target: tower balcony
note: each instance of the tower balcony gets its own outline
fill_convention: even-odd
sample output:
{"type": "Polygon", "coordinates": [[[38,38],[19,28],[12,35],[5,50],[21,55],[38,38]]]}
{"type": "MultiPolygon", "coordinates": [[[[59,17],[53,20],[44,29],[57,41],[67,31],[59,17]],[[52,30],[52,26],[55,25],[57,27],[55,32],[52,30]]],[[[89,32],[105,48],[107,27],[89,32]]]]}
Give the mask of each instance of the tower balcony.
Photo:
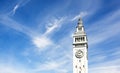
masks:
{"type": "Polygon", "coordinates": [[[88,42],[86,41],[83,41],[79,42],[73,42],[73,44],[84,44],[88,42]]]}
{"type": "Polygon", "coordinates": [[[82,42],[73,42],[73,47],[77,48],[84,47],[88,47],[87,41],[85,42],[86,41],[82,42]]]}

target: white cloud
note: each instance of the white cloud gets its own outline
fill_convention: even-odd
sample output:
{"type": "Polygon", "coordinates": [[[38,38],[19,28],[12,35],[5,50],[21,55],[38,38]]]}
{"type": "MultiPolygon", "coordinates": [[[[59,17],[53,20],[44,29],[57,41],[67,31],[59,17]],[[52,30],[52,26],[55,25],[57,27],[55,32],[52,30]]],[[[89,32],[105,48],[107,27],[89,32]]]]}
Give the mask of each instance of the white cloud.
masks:
{"type": "Polygon", "coordinates": [[[88,40],[89,38],[88,42],[89,40],[89,45],[97,44],[106,40],[114,36],[119,34],[120,32],[120,28],[119,30],[120,24],[119,26],[120,22],[118,19],[120,14],[120,10],[117,11],[113,12],[109,14],[103,18],[99,21],[98,21],[90,26],[91,27],[87,27],[90,29],[87,30],[88,34],[88,40]],[[94,35],[96,36],[93,36],[94,35]]]}
{"type": "MultiPolygon", "coordinates": [[[[109,48],[109,50],[105,50],[103,53],[103,50],[99,50],[102,48],[93,49],[89,50],[89,58],[90,56],[89,60],[90,66],[89,64],[90,68],[93,67],[99,67],[97,66],[101,67],[108,66],[113,66],[120,65],[119,61],[120,61],[119,57],[120,53],[118,52],[120,47],[116,47],[118,48],[109,48]],[[109,53],[109,57],[108,55],[109,53]],[[92,51],[91,52],[91,50],[92,50],[92,51]]],[[[94,48],[96,48],[95,46],[94,48]]]]}
{"type": "Polygon", "coordinates": [[[114,52],[110,55],[117,57],[120,55],[120,47],[118,47],[117,50],[113,49],[113,51],[116,51],[114,52]]]}
{"type": "Polygon", "coordinates": [[[53,62],[48,62],[44,64],[40,64],[37,69],[33,70],[36,71],[45,71],[50,70],[54,70],[60,66],[60,64],[53,62]]]}
{"type": "Polygon", "coordinates": [[[17,31],[25,34],[26,35],[27,35],[32,38],[32,37],[40,35],[38,34],[39,33],[32,30],[32,29],[21,24],[12,19],[5,15],[3,15],[2,17],[1,15],[0,22],[4,25],[17,31]]]}
{"type": "Polygon", "coordinates": [[[24,73],[28,72],[24,69],[26,68],[20,67],[20,64],[19,66],[15,64],[16,65],[5,63],[0,63],[0,73],[24,73]]]}
{"type": "MultiPolygon", "coordinates": [[[[106,39],[109,39],[111,37],[115,36],[116,35],[120,33],[120,30],[119,30],[119,24],[120,22],[115,22],[113,25],[107,27],[107,28],[104,28],[104,25],[103,28],[99,28],[96,31],[100,31],[100,32],[96,33],[96,36],[91,36],[89,37],[89,41],[90,43],[89,43],[91,46],[92,44],[96,44],[105,41],[106,39]],[[117,30],[111,31],[112,29],[116,29],[117,30]],[[100,33],[99,35],[98,33],[100,33]],[[102,29],[102,30],[101,29],[102,29]],[[102,31],[103,30],[103,31],[102,31]],[[103,37],[104,36],[104,37],[103,37]]],[[[94,35],[95,35],[95,34],[94,35]]]]}
{"type": "Polygon", "coordinates": [[[35,64],[35,68],[31,71],[36,72],[40,72],[49,71],[53,71],[57,73],[67,73],[72,71],[72,49],[71,51],[72,47],[70,40],[71,42],[70,38],[71,39],[70,35],[66,35],[63,39],[62,37],[61,40],[57,43],[55,44],[57,45],[51,46],[49,51],[45,51],[46,54],[45,54],[44,58],[47,58],[44,63],[39,63],[35,64]]]}
{"type": "Polygon", "coordinates": [[[98,67],[90,69],[90,71],[88,72],[93,73],[119,73],[120,71],[120,66],[105,66],[103,67],[98,67]]]}
{"type": "MultiPolygon", "coordinates": [[[[89,72],[92,73],[119,73],[120,72],[119,68],[120,70],[120,62],[119,64],[120,60],[119,58],[111,60],[104,61],[106,60],[101,60],[103,61],[95,63],[93,62],[95,64],[91,64],[89,67],[89,72]]],[[[94,58],[94,62],[96,60],[97,61],[99,59],[94,58]]],[[[99,56],[98,55],[98,57],[99,57],[99,56]]]]}
{"type": "Polygon", "coordinates": [[[51,40],[50,40],[46,37],[42,38],[44,37],[37,37],[40,36],[40,33],[35,31],[36,30],[32,30],[32,29],[21,24],[20,24],[7,16],[3,15],[0,20],[0,22],[4,25],[17,31],[23,33],[27,36],[31,38],[31,40],[36,47],[41,48],[45,47],[51,44],[51,40]]]}
{"type": "Polygon", "coordinates": [[[65,19],[63,16],[62,18],[58,19],[56,18],[51,21],[53,22],[48,22],[48,25],[46,27],[47,29],[45,33],[44,34],[44,35],[48,35],[52,33],[54,32],[52,31],[58,30],[61,26],[65,19]]]}
{"type": "Polygon", "coordinates": [[[43,49],[53,44],[52,41],[45,36],[40,36],[42,37],[34,37],[33,40],[32,39],[34,46],[35,44],[37,48],[43,49]]]}
{"type": "Polygon", "coordinates": [[[48,36],[52,34],[53,32],[54,34],[54,31],[59,29],[60,28],[62,24],[65,19],[66,18],[61,17],[63,18],[57,19],[57,18],[52,20],[52,22],[49,22],[47,26],[46,27],[47,29],[45,33],[39,37],[34,37],[33,40],[32,39],[34,46],[35,44],[37,48],[38,46],[39,51],[41,48],[41,50],[47,48],[49,46],[55,45],[54,44],[51,40],[51,38],[50,40],[48,36]]]}
{"type": "Polygon", "coordinates": [[[17,12],[16,11],[18,8],[23,6],[27,4],[30,0],[19,0],[21,1],[17,1],[19,2],[14,6],[12,11],[9,13],[13,15],[17,12]]]}
{"type": "Polygon", "coordinates": [[[98,54],[100,55],[96,55],[95,57],[95,55],[91,57],[92,58],[88,61],[93,63],[96,62],[101,62],[105,60],[106,58],[106,56],[104,55],[98,54]]]}
{"type": "Polygon", "coordinates": [[[89,14],[86,12],[80,12],[80,13],[71,19],[71,21],[73,21],[79,19],[81,16],[83,18],[84,17],[89,14]]]}
{"type": "Polygon", "coordinates": [[[49,38],[49,34],[50,36],[53,32],[54,33],[55,30],[59,30],[59,29],[62,25],[63,21],[64,23],[65,18],[63,17],[59,19],[53,19],[53,22],[50,23],[46,26],[48,26],[46,31],[45,33],[41,35],[40,33],[34,30],[32,30],[32,29],[21,24],[20,24],[12,19],[5,15],[4,14],[1,18],[0,22],[4,25],[13,29],[19,32],[23,33],[31,38],[32,43],[36,46],[39,51],[44,49],[48,47],[49,46],[50,46],[54,45],[53,41],[50,39],[49,38]],[[50,28],[49,26],[50,24],[51,26],[50,28]],[[10,23],[12,24],[9,24],[10,23]]]}
{"type": "Polygon", "coordinates": [[[47,62],[43,64],[37,64],[36,68],[31,71],[35,72],[46,71],[54,70],[52,71],[61,71],[59,72],[64,71],[66,70],[64,69],[59,68],[66,63],[65,61],[59,62],[59,63],[55,61],[51,61],[47,62]]]}
{"type": "MultiPolygon", "coordinates": [[[[60,53],[58,54],[63,56],[60,56],[59,57],[59,61],[58,63],[55,59],[55,61],[49,61],[42,64],[39,64],[36,69],[30,70],[32,69],[26,69],[29,70],[26,72],[20,68],[19,69],[19,70],[14,67],[9,67],[5,68],[4,66],[1,66],[0,71],[0,73],[30,73],[28,71],[32,71],[30,72],[36,73],[34,72],[39,71],[54,70],[58,72],[56,73],[68,73],[68,70],[71,70],[69,65],[66,65],[66,62],[70,64],[72,64],[72,53],[70,53],[70,51],[72,48],[72,46],[70,45],[72,41],[69,40],[72,38],[68,38],[66,35],[65,38],[60,40],[59,46],[60,46],[62,47],[58,48],[59,49],[63,48],[62,49],[61,51],[57,51],[53,49],[53,46],[52,48],[52,53],[51,54],[50,53],[49,54],[51,58],[51,55],[56,56],[57,53],[60,53]],[[69,67],[67,70],[66,66],[69,67]],[[60,58],[61,57],[63,58],[60,58]]],[[[47,29],[45,33],[44,32],[43,36],[40,35],[39,34],[41,33],[36,32],[29,28],[24,26],[7,17],[6,19],[5,17],[4,21],[0,21],[4,24],[9,27],[14,29],[27,35],[30,37],[31,37],[32,43],[37,47],[41,49],[45,48],[54,44],[50,38],[46,36],[49,36],[50,35],[60,28],[62,23],[63,23],[64,19],[65,18],[55,19],[54,18],[53,22],[51,22],[47,25],[47,29]],[[6,21],[7,18],[7,22],[6,21]],[[39,37],[37,36],[39,35],[39,37]],[[12,24],[9,24],[10,23],[12,24]]],[[[94,73],[92,72],[98,73],[98,70],[101,73],[111,73],[110,69],[111,71],[112,69],[112,73],[118,73],[118,71],[120,72],[118,69],[120,67],[116,66],[109,66],[105,67],[99,67],[90,69],[91,72],[94,73]]],[[[99,38],[106,35],[107,32],[107,34],[111,33],[111,28],[114,29],[112,28],[116,29],[118,24],[117,22],[116,25],[114,25],[109,28],[104,30],[105,31],[109,31],[101,34],[101,35],[95,37],[99,38]]],[[[83,17],[87,15],[89,13],[85,12],[81,12],[79,15],[75,16],[72,20],[73,21],[79,18],[79,17],[83,17]]],[[[95,60],[96,59],[100,61],[102,61],[107,57],[103,56],[96,56],[95,60]]],[[[19,5],[16,5],[13,10],[14,12],[14,14],[19,7],[19,5]]],[[[109,64],[108,65],[112,63],[113,65],[113,62],[111,62],[107,63],[109,62],[103,64],[109,64]]],[[[119,29],[117,30],[118,32],[113,33],[118,35],[119,29]]],[[[102,64],[98,64],[101,66],[105,66],[102,64]]],[[[32,61],[28,59],[29,63],[30,62],[32,61]]],[[[51,51],[50,51],[46,52],[46,53],[50,52],[51,52],[51,51]]],[[[96,40],[100,42],[102,41],[96,40]]],[[[102,42],[104,40],[103,38],[102,42]]],[[[96,43],[95,40],[94,43],[96,43]]],[[[94,59],[93,61],[95,61],[94,59]]]]}
{"type": "Polygon", "coordinates": [[[54,34],[54,31],[58,30],[62,25],[63,21],[64,23],[65,18],[63,17],[59,19],[56,18],[51,20],[53,21],[51,23],[50,21],[46,27],[48,29],[46,31],[42,36],[38,37],[34,37],[33,40],[33,44],[37,45],[35,46],[39,48],[37,49],[41,48],[40,49],[48,48],[47,47],[55,44],[51,41],[52,40],[47,37],[52,34],[53,32],[54,34]]]}
{"type": "Polygon", "coordinates": [[[26,73],[23,71],[19,70],[15,68],[7,67],[8,66],[4,67],[2,65],[2,68],[0,68],[0,73],[26,73]]]}
{"type": "Polygon", "coordinates": [[[119,47],[115,48],[113,48],[106,51],[106,52],[101,51],[100,52],[98,48],[94,50],[91,52],[89,53],[92,53],[92,56],[90,56],[89,63],[89,72],[91,73],[95,72],[93,73],[119,73],[120,72],[119,68],[120,70],[120,61],[119,57],[120,53],[116,53],[119,51],[119,47]],[[94,55],[94,52],[97,52],[97,54],[95,53],[94,55]],[[109,56],[107,55],[104,54],[109,54],[109,56]]]}
{"type": "Polygon", "coordinates": [[[16,11],[19,7],[18,3],[14,8],[12,12],[12,15],[14,15],[16,11]]]}
{"type": "MultiPolygon", "coordinates": [[[[56,44],[52,47],[50,48],[52,49],[45,54],[51,57],[48,57],[52,59],[53,58],[57,58],[57,60],[59,56],[62,56],[62,60],[64,57],[64,60],[70,60],[68,61],[72,60],[72,41],[71,34],[66,35],[68,34],[65,35],[65,36],[58,41],[56,42],[58,43],[54,43],[56,44]],[[56,54],[58,55],[55,55],[56,54]]],[[[61,59],[60,57],[59,60],[61,59]]]]}

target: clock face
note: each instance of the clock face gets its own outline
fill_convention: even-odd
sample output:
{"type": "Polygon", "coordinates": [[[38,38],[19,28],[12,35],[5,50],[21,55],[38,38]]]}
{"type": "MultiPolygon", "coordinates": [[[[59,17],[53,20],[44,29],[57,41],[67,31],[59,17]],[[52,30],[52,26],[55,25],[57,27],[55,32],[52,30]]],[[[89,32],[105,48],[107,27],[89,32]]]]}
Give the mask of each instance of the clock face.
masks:
{"type": "Polygon", "coordinates": [[[79,50],[77,50],[75,54],[76,58],[82,58],[84,54],[83,51],[79,50]]]}

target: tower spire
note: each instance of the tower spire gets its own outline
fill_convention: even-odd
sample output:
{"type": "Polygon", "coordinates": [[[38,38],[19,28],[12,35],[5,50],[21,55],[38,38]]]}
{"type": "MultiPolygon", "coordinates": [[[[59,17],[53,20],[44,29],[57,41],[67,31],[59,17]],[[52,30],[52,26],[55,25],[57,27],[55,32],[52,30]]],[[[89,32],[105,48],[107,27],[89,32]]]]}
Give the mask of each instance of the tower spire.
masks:
{"type": "Polygon", "coordinates": [[[83,26],[83,22],[81,16],[78,20],[78,26],[77,27],[83,26]]]}
{"type": "Polygon", "coordinates": [[[84,34],[85,34],[85,30],[84,29],[82,18],[80,17],[78,20],[77,27],[75,28],[77,28],[75,33],[81,34],[79,33],[84,34]]]}

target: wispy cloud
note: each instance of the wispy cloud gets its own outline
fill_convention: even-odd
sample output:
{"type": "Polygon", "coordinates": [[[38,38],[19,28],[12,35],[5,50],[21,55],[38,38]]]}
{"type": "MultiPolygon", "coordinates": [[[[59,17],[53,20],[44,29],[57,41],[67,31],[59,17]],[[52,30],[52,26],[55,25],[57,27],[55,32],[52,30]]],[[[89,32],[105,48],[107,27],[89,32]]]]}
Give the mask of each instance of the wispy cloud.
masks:
{"type": "Polygon", "coordinates": [[[73,70],[71,69],[72,67],[72,60],[70,55],[69,57],[69,55],[73,54],[68,51],[67,50],[65,54],[64,50],[58,50],[62,48],[60,47],[56,48],[58,49],[53,49],[53,47],[50,51],[46,51],[46,56],[49,56],[47,60],[43,63],[41,64],[42,63],[38,64],[40,63],[36,63],[36,67],[33,69],[31,70],[34,72],[42,72],[46,71],[44,72],[49,71],[47,72],[52,71],[59,73],[67,73],[73,70]]]}
{"type": "MultiPolygon", "coordinates": [[[[46,38],[40,37],[42,35],[40,33],[36,31],[31,29],[31,28],[25,26],[17,22],[6,15],[2,15],[0,19],[0,23],[6,26],[15,30],[24,34],[30,38],[31,38],[32,45],[33,43],[35,47],[36,46],[38,48],[40,48],[43,47],[42,48],[51,44],[51,41],[50,40],[46,38]],[[38,44],[39,44],[39,45],[38,46],[38,44]],[[42,45],[42,44],[43,44],[44,45],[42,45]],[[42,47],[40,47],[40,46],[41,46],[42,47]]],[[[40,49],[38,49],[38,50],[39,50],[40,49]]]]}
{"type": "Polygon", "coordinates": [[[118,53],[119,46],[118,49],[115,49],[115,47],[113,48],[108,49],[110,50],[105,50],[103,53],[103,50],[99,50],[101,49],[97,47],[97,48],[96,50],[96,45],[102,44],[104,42],[109,40],[107,39],[110,39],[109,42],[110,41],[115,39],[111,39],[109,38],[113,38],[112,37],[116,38],[114,37],[119,36],[120,31],[119,26],[120,28],[120,20],[119,22],[120,16],[119,18],[120,14],[120,10],[119,10],[112,12],[106,15],[101,19],[90,25],[90,28],[89,26],[87,30],[88,36],[88,41],[89,47],[91,50],[88,51],[90,51],[89,56],[92,58],[89,61],[90,65],[89,66],[89,72],[92,73],[90,72],[99,73],[118,73],[120,72],[119,67],[120,69],[120,64],[119,62],[120,60],[118,56],[120,55],[119,51],[118,53]],[[93,47],[95,48],[92,49],[91,49],[91,45],[93,47]],[[109,56],[107,55],[108,53],[109,55],[109,56]],[[113,58],[110,58],[111,57],[113,58]]]}
{"type": "MultiPolygon", "coordinates": [[[[0,62],[0,73],[25,73],[29,71],[26,71],[25,66],[24,68],[19,64],[18,66],[18,63],[15,63],[16,65],[10,63],[10,65],[7,61],[7,63],[3,62],[0,62]]],[[[9,60],[9,62],[10,62],[10,61],[9,60]]]]}
{"type": "Polygon", "coordinates": [[[18,1],[18,2],[13,8],[10,13],[10,14],[14,15],[16,12],[16,11],[18,8],[23,6],[27,4],[30,0],[22,0],[18,1]]]}
{"type": "Polygon", "coordinates": [[[38,34],[38,32],[36,32],[30,29],[30,28],[23,25],[17,22],[6,15],[2,15],[0,18],[0,23],[4,25],[17,31],[23,33],[28,36],[32,38],[32,37],[36,36],[40,36],[38,34]]]}
{"type": "MultiPolygon", "coordinates": [[[[36,30],[32,30],[32,29],[21,24],[17,22],[9,17],[5,15],[4,15],[0,18],[0,22],[1,24],[13,29],[19,32],[23,33],[29,37],[30,37],[32,42],[38,49],[38,50],[42,48],[42,49],[46,49],[45,48],[54,44],[52,40],[51,39],[50,40],[48,36],[52,34],[56,29],[59,30],[59,29],[62,25],[63,21],[64,23],[64,18],[56,19],[53,23],[51,27],[48,27],[45,33],[41,35],[40,33],[35,31],[36,30]],[[12,24],[9,24],[10,23],[12,24]]],[[[24,69],[31,71],[31,72],[35,71],[35,72],[39,71],[50,70],[54,70],[59,73],[67,73],[67,70],[62,68],[62,65],[63,67],[65,63],[66,65],[66,61],[65,59],[67,58],[62,58],[60,61],[60,63],[57,62],[57,60],[49,62],[45,62],[44,64],[40,64],[40,66],[35,66],[37,67],[33,70],[32,71],[26,68],[24,69]]],[[[6,72],[12,73],[16,73],[17,71],[17,73],[21,72],[21,73],[25,73],[24,71],[22,72],[22,70],[20,71],[19,71],[20,69],[17,70],[16,68],[12,68],[11,65],[9,69],[8,67],[9,70],[1,70],[1,72],[8,73],[6,72]]],[[[54,47],[50,47],[53,48],[57,47],[57,46],[56,44],[54,47]]],[[[56,49],[54,52],[54,54],[58,52],[56,52],[55,53],[56,49]]]]}
{"type": "MultiPolygon", "coordinates": [[[[119,58],[111,60],[106,60],[105,62],[105,58],[100,60],[100,62],[98,62],[99,59],[98,58],[94,58],[94,62],[93,63],[95,64],[91,64],[89,67],[89,72],[92,73],[92,72],[97,73],[95,72],[100,73],[119,73],[120,72],[119,67],[120,69],[120,62],[119,64],[120,59],[119,58]],[[96,62],[97,60],[97,64],[96,62]]],[[[98,56],[96,55],[96,57],[100,57],[98,56]]]]}
{"type": "Polygon", "coordinates": [[[70,35],[71,34],[67,35],[63,38],[61,38],[61,40],[55,45],[49,48],[51,49],[48,51],[46,51],[46,53],[44,57],[45,58],[46,58],[48,59],[44,62],[46,63],[38,64],[40,63],[35,64],[37,65],[35,69],[33,69],[34,72],[38,72],[51,71],[51,70],[56,72],[59,73],[67,73],[72,71],[72,52],[71,48],[72,48],[71,42],[72,42],[70,35]],[[71,46],[66,46],[66,45],[70,45],[71,46]],[[65,50],[66,47],[67,50],[65,50]]]}
{"type": "Polygon", "coordinates": [[[33,42],[38,48],[45,48],[49,46],[54,45],[53,41],[50,40],[48,36],[52,34],[53,32],[54,34],[54,30],[56,33],[56,30],[60,30],[59,29],[62,25],[65,19],[63,16],[62,18],[58,19],[56,18],[52,20],[54,22],[50,22],[46,25],[46,29],[47,28],[45,33],[38,37],[34,37],[33,42]]]}
{"type": "Polygon", "coordinates": [[[98,67],[90,69],[90,71],[88,72],[93,73],[119,73],[120,72],[119,68],[120,70],[120,66],[105,66],[103,67],[98,67]]]}
{"type": "MultiPolygon", "coordinates": [[[[12,65],[11,65],[4,63],[0,64],[0,73],[38,73],[38,72],[42,73],[45,71],[51,72],[52,71],[56,73],[72,73],[72,39],[71,36],[66,34],[55,43],[54,44],[54,39],[50,38],[50,36],[60,29],[63,25],[66,19],[65,18],[65,17],[51,19],[47,21],[45,33],[42,34],[35,29],[31,29],[32,27],[31,28],[19,23],[20,22],[18,22],[6,15],[1,15],[0,18],[0,24],[13,29],[17,31],[22,33],[29,38],[30,38],[33,47],[31,48],[36,49],[37,47],[37,51],[40,51],[39,54],[41,51],[42,50],[46,50],[42,52],[42,55],[37,55],[37,59],[39,61],[33,61],[35,57],[33,55],[37,53],[35,52],[34,54],[32,53],[32,56],[27,53],[26,52],[23,54],[27,55],[27,58],[24,58],[31,64],[28,68],[24,62],[25,65],[15,65],[18,63],[23,63],[23,61],[21,60],[22,62],[12,63],[12,65]],[[30,56],[28,59],[28,55],[30,56]],[[69,72],[70,70],[71,72],[69,72]],[[34,47],[36,48],[33,48],[34,47]],[[46,53],[43,53],[44,52],[46,53]],[[35,66],[32,66],[33,65],[35,66]]],[[[120,11],[115,11],[117,12],[111,12],[113,13],[109,14],[99,21],[96,21],[96,23],[92,24],[91,25],[88,29],[87,31],[88,33],[89,42],[88,42],[90,46],[94,44],[98,44],[107,40],[108,39],[117,35],[119,35],[120,31],[119,26],[120,22],[119,21],[120,11]],[[114,31],[114,33],[112,29],[116,29],[114,31]]],[[[118,58],[120,54],[119,49],[115,51],[114,51],[115,49],[107,52],[107,53],[111,54],[109,56],[114,56],[115,59],[111,60],[108,60],[108,56],[99,49],[100,50],[96,49],[93,48],[89,55],[92,55],[92,57],[90,57],[89,62],[91,62],[95,64],[90,64],[90,72],[95,73],[119,73],[120,71],[120,66],[118,66],[120,63],[120,59],[118,59],[118,58]],[[94,62],[99,62],[97,63],[94,62]],[[110,52],[112,51],[112,53],[110,52]]],[[[19,8],[27,4],[30,0],[20,0],[13,8],[11,12],[12,15],[14,15],[19,8]]],[[[91,6],[93,3],[89,1],[85,8],[88,9],[90,8],[91,11],[97,11],[95,10],[99,7],[98,4],[100,5],[100,2],[102,3],[102,1],[97,2],[96,5],[91,6]]],[[[79,17],[83,17],[83,18],[89,14],[89,15],[91,14],[86,11],[82,11],[84,12],[81,12],[70,20],[68,21],[73,21],[79,18],[79,17]]],[[[55,14],[58,12],[59,14],[59,11],[58,10],[55,14]]],[[[80,3],[84,4],[83,2],[80,3]]],[[[84,1],[85,3],[87,2],[85,1],[84,1]]],[[[29,51],[30,52],[34,50],[29,51]]],[[[41,29],[42,31],[42,26],[41,29]]],[[[57,9],[59,10],[59,8],[57,9]]],[[[28,46],[27,48],[29,48],[28,46]]]]}
{"type": "MultiPolygon", "coordinates": [[[[114,46],[114,48],[110,48],[109,50],[103,52],[103,51],[98,48],[93,50],[94,49],[90,49],[93,51],[90,51],[90,55],[91,59],[89,61],[90,63],[94,63],[94,64],[91,64],[94,65],[95,63],[95,66],[97,62],[98,63],[97,66],[99,66],[99,63],[106,64],[111,65],[116,65],[114,64],[118,65],[115,63],[119,63],[119,59],[120,61],[119,57],[120,53],[118,52],[120,48],[120,47],[115,48],[114,46]],[[110,56],[114,56],[114,57],[109,59],[110,56]],[[105,54],[109,54],[109,56],[107,55],[105,54]],[[91,53],[92,53],[92,54],[91,55],[91,53]],[[97,59],[97,60],[96,61],[96,59],[97,59]]],[[[100,64],[100,65],[101,65],[102,64],[100,64]]]]}
{"type": "Polygon", "coordinates": [[[120,61],[119,57],[120,53],[118,52],[120,47],[115,48],[114,46],[114,48],[110,48],[110,49],[106,51],[105,49],[104,53],[102,50],[101,52],[99,48],[98,50],[98,48],[93,50],[94,49],[90,49],[94,51],[90,51],[89,55],[92,53],[91,57],[90,55],[89,64],[89,72],[91,73],[92,72],[97,73],[95,72],[100,73],[115,73],[113,72],[118,73],[120,72],[119,67],[120,69],[120,61]],[[109,55],[110,56],[107,55],[108,53],[109,55]]]}
{"type": "Polygon", "coordinates": [[[59,29],[62,25],[65,19],[64,17],[63,17],[59,19],[55,18],[57,19],[53,19],[53,22],[49,23],[48,23],[46,32],[43,34],[42,35],[38,32],[34,30],[32,30],[32,29],[21,24],[20,24],[12,19],[6,15],[2,15],[0,19],[0,22],[4,25],[13,29],[19,32],[23,33],[31,38],[32,43],[37,47],[40,52],[40,49],[43,50],[43,48],[47,48],[49,46],[54,45],[53,41],[51,39],[50,40],[48,36],[52,34],[52,32],[53,34],[55,30],[59,30],[59,29]],[[12,24],[9,24],[10,23],[12,24]]]}
{"type": "Polygon", "coordinates": [[[18,3],[14,8],[12,12],[12,15],[14,15],[19,6],[18,3]]]}
{"type": "Polygon", "coordinates": [[[63,22],[64,22],[65,18],[66,17],[63,17],[59,19],[55,18],[51,21],[53,22],[48,22],[48,24],[46,26],[47,29],[45,33],[43,34],[46,35],[53,33],[52,32],[60,28],[61,27],[63,22]]]}
{"type": "Polygon", "coordinates": [[[33,69],[34,72],[42,71],[46,71],[53,70],[55,71],[59,69],[64,63],[65,62],[56,63],[58,62],[53,61],[49,62],[51,61],[47,62],[43,64],[38,65],[36,69],[33,69]]]}
{"type": "Polygon", "coordinates": [[[118,17],[120,14],[120,10],[113,12],[109,14],[101,20],[99,21],[98,21],[89,27],[88,31],[87,29],[88,35],[89,33],[88,37],[89,41],[88,39],[89,43],[89,45],[96,44],[104,41],[110,38],[111,37],[112,37],[120,33],[120,28],[119,30],[120,24],[119,26],[120,23],[118,19],[120,17],[118,17]],[[117,29],[113,31],[112,32],[113,29],[117,29]],[[92,34],[89,34],[90,33],[92,32],[92,34]],[[95,35],[97,36],[92,36],[95,35]],[[109,25],[110,24],[112,25],[109,25]]]}
{"type": "Polygon", "coordinates": [[[89,12],[83,11],[85,12],[81,12],[70,20],[73,21],[79,19],[81,16],[83,18],[84,17],[89,14],[87,13],[89,12]]]}

